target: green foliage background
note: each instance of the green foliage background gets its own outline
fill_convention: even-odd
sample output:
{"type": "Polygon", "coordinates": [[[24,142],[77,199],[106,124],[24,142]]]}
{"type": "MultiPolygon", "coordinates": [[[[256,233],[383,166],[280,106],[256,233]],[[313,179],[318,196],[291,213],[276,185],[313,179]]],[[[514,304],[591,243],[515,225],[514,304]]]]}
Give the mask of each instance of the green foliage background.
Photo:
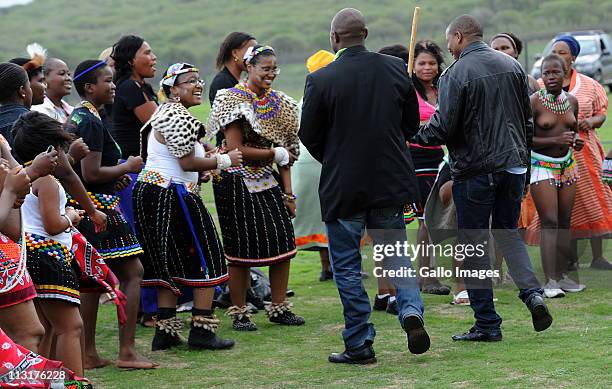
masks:
{"type": "Polygon", "coordinates": [[[487,36],[499,31],[513,31],[523,38],[535,42],[528,50],[531,57],[543,43],[558,31],[574,29],[612,27],[612,0],[454,0],[450,1],[428,0],[421,1],[407,0],[308,0],[223,0],[98,0],[89,2],[62,0],[36,0],[29,5],[0,9],[0,60],[25,55],[25,46],[34,40],[48,48],[50,55],[64,59],[73,68],[84,59],[93,58],[127,32],[141,35],[151,44],[159,58],[158,73],[162,72],[168,64],[180,61],[190,61],[201,67],[206,78],[210,79],[214,73],[214,60],[220,43],[227,33],[233,31],[249,31],[261,41],[277,48],[283,69],[276,87],[296,96],[301,94],[305,73],[304,60],[316,50],[329,48],[329,27],[332,16],[342,7],[360,8],[366,17],[370,32],[367,43],[370,49],[378,49],[386,44],[399,43],[407,44],[414,6],[418,5],[423,9],[417,38],[431,38],[443,44],[445,27],[452,18],[463,13],[471,13],[483,22],[487,36]]]}

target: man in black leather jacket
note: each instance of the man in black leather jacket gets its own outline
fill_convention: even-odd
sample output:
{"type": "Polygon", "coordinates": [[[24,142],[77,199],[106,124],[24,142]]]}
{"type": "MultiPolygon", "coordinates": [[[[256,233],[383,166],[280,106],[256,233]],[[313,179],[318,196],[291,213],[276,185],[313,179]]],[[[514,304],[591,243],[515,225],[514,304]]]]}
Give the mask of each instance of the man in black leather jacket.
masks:
{"type": "MultiPolygon", "coordinates": [[[[490,270],[490,261],[486,247],[490,226],[497,243],[503,251],[510,273],[520,290],[519,296],[530,310],[535,330],[542,331],[550,326],[552,318],[544,302],[540,285],[533,271],[528,253],[518,234],[517,226],[530,158],[530,151],[533,132],[533,122],[528,92],[527,78],[519,63],[508,55],[493,50],[482,41],[483,31],[479,23],[469,15],[463,15],[452,21],[446,32],[449,50],[457,60],[440,76],[439,87],[438,108],[427,124],[422,126],[412,141],[425,145],[447,144],[453,179],[453,197],[457,210],[457,221],[460,232],[460,244],[476,246],[476,255],[466,255],[463,270],[475,273],[490,270]]],[[[493,298],[491,278],[467,277],[465,281],[476,321],[475,325],[465,334],[453,336],[453,340],[482,341],[501,341],[501,317],[496,313],[493,298]]]]}

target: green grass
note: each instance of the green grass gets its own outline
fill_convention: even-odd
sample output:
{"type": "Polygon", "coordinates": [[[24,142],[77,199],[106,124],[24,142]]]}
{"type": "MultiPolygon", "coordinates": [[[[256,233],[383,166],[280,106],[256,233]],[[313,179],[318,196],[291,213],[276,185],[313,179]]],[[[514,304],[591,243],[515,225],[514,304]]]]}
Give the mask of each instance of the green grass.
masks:
{"type": "MultiPolygon", "coordinates": [[[[450,297],[424,295],[427,327],[432,339],[431,351],[416,357],[406,351],[405,335],[395,317],[385,313],[374,312],[371,318],[377,329],[375,348],[379,362],[375,365],[364,367],[333,365],[327,362],[328,353],[342,349],[341,333],[343,322],[340,302],[333,282],[318,282],[319,263],[317,253],[301,252],[293,262],[289,286],[297,293],[291,300],[295,305],[295,311],[306,318],[308,324],[299,328],[279,327],[268,322],[262,312],[254,316],[260,331],[252,333],[241,333],[231,330],[230,322],[221,309],[216,312],[223,319],[219,335],[237,340],[235,348],[226,352],[192,351],[184,347],[171,351],[151,353],[149,349],[154,330],[138,327],[137,348],[162,365],[155,371],[122,371],[112,366],[85,374],[100,388],[251,387],[293,388],[316,387],[345,388],[379,387],[466,388],[493,387],[606,387],[610,380],[609,361],[612,344],[612,315],[609,273],[587,269],[581,271],[580,280],[589,286],[584,293],[547,301],[555,319],[552,328],[542,333],[535,333],[532,328],[529,313],[516,296],[517,292],[511,283],[496,289],[497,308],[503,319],[504,341],[496,344],[459,344],[452,341],[450,336],[468,329],[473,321],[470,308],[450,306],[450,297]]],[[[113,357],[117,351],[117,330],[114,307],[107,305],[101,307],[97,337],[100,353],[106,357],[113,357]]],[[[211,187],[207,185],[202,193],[208,206],[214,215],[211,187]]],[[[376,289],[375,280],[371,277],[365,283],[372,299],[376,289]]],[[[539,252],[531,246],[530,251],[535,267],[539,269],[539,252]]],[[[590,261],[590,250],[582,250],[582,263],[590,261]]],[[[608,258],[612,258],[612,245],[607,241],[605,251],[608,258]]],[[[364,266],[369,272],[373,261],[365,260],[364,266]]],[[[440,265],[449,267],[449,260],[442,260],[440,265]]],[[[412,242],[415,231],[410,231],[412,242]]]]}

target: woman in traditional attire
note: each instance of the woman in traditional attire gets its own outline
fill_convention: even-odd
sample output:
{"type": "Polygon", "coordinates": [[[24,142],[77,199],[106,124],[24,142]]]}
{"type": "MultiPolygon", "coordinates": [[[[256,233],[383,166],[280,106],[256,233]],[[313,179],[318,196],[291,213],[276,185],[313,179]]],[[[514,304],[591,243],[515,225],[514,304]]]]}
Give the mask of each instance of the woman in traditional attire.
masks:
{"type": "MultiPolygon", "coordinates": [[[[97,208],[107,215],[108,227],[104,232],[98,232],[89,217],[85,217],[79,225],[79,230],[98,252],[119,279],[121,291],[127,296],[126,314],[128,322],[119,328],[119,341],[120,345],[117,366],[121,368],[153,368],[157,366],[135,350],[135,331],[140,295],[140,287],[143,271],[139,258],[143,251],[130,226],[119,210],[119,200],[117,191],[125,187],[125,183],[120,179],[127,174],[140,172],[143,164],[141,156],[129,156],[126,162],[120,163],[121,149],[101,120],[98,109],[103,105],[113,103],[115,92],[112,69],[103,61],[97,60],[87,60],[77,66],[74,80],[77,91],[83,100],[79,107],[75,108],[68,122],[68,129],[83,139],[91,151],[81,162],[77,171],[97,208]]],[[[95,346],[95,331],[99,294],[93,293],[83,293],[81,297],[81,307],[85,328],[85,367],[90,368],[102,366],[109,363],[98,356],[95,346]]]]}
{"type": "Polygon", "coordinates": [[[304,325],[304,319],[292,312],[286,298],[286,292],[289,275],[290,261],[297,253],[291,218],[296,214],[296,197],[293,193],[290,167],[296,158],[299,141],[297,135],[299,118],[297,102],[282,92],[271,89],[272,83],[279,73],[274,50],[270,47],[257,45],[247,50],[243,58],[248,72],[247,81],[232,88],[218,91],[208,122],[208,133],[211,138],[223,130],[225,137],[222,150],[240,149],[245,161],[239,166],[222,171],[213,184],[215,198],[223,240],[225,256],[230,266],[230,292],[233,305],[227,312],[233,319],[233,329],[250,331],[258,329],[251,319],[246,304],[246,291],[250,283],[249,268],[255,266],[269,266],[273,302],[265,308],[271,322],[288,325],[304,325]],[[274,163],[278,168],[278,172],[273,169],[274,163]]]}
{"type": "Polygon", "coordinates": [[[155,334],[152,344],[152,351],[167,349],[181,343],[179,334],[183,321],[176,317],[177,297],[181,295],[180,287],[193,288],[194,303],[188,343],[192,348],[225,349],[234,346],[234,341],[221,339],[215,334],[220,320],[213,314],[212,303],[215,286],[223,283],[229,279],[222,246],[212,219],[200,196],[200,173],[215,169],[223,170],[242,163],[242,154],[237,149],[226,154],[205,155],[205,150],[199,139],[206,133],[203,124],[188,112],[188,108],[201,104],[204,85],[197,68],[187,63],[177,63],[168,68],[160,84],[163,95],[168,101],[160,106],[142,130],[141,155],[147,162],[134,187],[133,198],[137,236],[144,249],[143,261],[144,271],[142,286],[157,289],[158,308],[155,334]]]}
{"type": "Polygon", "coordinates": [[[578,102],[574,96],[567,93],[562,89],[563,80],[566,69],[565,61],[556,55],[549,55],[542,60],[542,75],[545,86],[530,97],[535,127],[531,157],[530,189],[541,223],[541,239],[540,246],[542,265],[547,282],[543,286],[545,297],[564,297],[566,291],[575,293],[584,289],[584,285],[579,285],[567,276],[567,267],[569,263],[570,238],[569,231],[578,175],[578,169],[573,154],[580,151],[585,143],[578,136],[578,102]]]}

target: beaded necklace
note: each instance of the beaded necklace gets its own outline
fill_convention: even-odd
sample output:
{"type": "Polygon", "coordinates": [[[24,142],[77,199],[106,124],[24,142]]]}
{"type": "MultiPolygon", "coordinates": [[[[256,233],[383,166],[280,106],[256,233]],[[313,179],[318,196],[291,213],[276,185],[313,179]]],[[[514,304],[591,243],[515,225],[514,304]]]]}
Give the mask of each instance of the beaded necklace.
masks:
{"type": "Polygon", "coordinates": [[[81,106],[85,107],[86,108],[97,118],[101,120],[101,118],[97,109],[92,103],[86,100],[85,100],[81,102],[81,106]]]}
{"type": "Polygon", "coordinates": [[[543,106],[552,112],[558,115],[563,115],[569,111],[571,107],[569,100],[565,92],[563,91],[558,95],[556,96],[547,92],[547,91],[544,87],[538,91],[538,97],[543,106]]]}
{"type": "Polygon", "coordinates": [[[257,94],[250,90],[245,83],[236,84],[235,90],[239,93],[249,97],[252,103],[255,112],[258,119],[266,120],[275,116],[279,113],[280,109],[281,98],[271,89],[266,89],[262,97],[258,97],[257,94]]]}

